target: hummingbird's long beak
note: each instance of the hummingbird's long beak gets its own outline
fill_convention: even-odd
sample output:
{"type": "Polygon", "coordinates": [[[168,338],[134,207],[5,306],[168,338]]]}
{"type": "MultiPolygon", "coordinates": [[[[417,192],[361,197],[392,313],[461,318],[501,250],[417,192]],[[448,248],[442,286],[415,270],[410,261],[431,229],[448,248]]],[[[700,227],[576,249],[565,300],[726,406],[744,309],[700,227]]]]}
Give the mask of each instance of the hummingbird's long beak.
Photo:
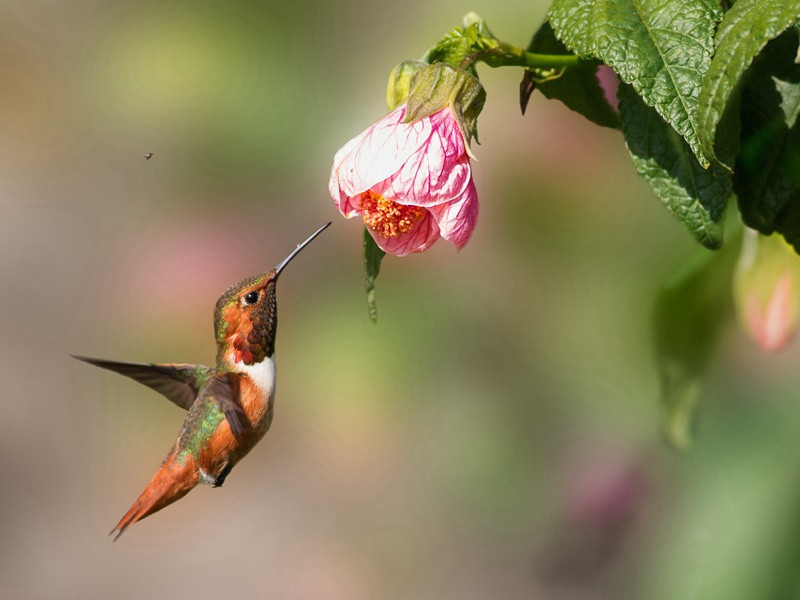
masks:
{"type": "Polygon", "coordinates": [[[297,246],[287,257],[274,268],[274,276],[273,280],[276,280],[283,269],[298,253],[332,223],[328,222],[313,233],[306,240],[299,244],[297,246]]]}

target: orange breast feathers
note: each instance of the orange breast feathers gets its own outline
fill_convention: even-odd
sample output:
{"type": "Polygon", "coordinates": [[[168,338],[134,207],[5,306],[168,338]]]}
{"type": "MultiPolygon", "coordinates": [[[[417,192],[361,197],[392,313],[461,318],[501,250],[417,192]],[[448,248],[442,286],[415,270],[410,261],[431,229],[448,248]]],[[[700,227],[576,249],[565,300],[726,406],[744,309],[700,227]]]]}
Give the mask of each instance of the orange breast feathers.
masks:
{"type": "Polygon", "coordinates": [[[248,422],[238,439],[232,432],[227,419],[223,419],[204,447],[197,459],[198,466],[208,473],[215,475],[219,474],[226,466],[232,466],[248,453],[264,435],[268,429],[272,418],[272,393],[263,393],[258,383],[248,376],[236,378],[238,385],[238,401],[244,411],[248,422]]]}
{"type": "MultiPolygon", "coordinates": [[[[259,373],[252,373],[258,370],[270,370],[274,373],[274,368],[270,369],[271,365],[259,363],[248,368],[249,373],[240,380],[240,399],[241,405],[253,429],[260,430],[267,415],[272,409],[272,391],[274,374],[270,377],[269,374],[259,373]],[[264,387],[265,382],[258,379],[270,378],[268,390],[264,387]]],[[[271,359],[265,358],[263,363],[272,363],[271,359]]]]}

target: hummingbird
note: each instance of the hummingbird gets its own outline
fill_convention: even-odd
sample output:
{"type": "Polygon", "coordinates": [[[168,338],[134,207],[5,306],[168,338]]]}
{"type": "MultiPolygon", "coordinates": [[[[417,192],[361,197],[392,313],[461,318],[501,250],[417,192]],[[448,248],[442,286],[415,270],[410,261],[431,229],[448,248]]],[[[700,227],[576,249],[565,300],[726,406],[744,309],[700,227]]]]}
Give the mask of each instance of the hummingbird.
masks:
{"type": "Polygon", "coordinates": [[[228,288],[215,304],[214,323],[217,352],[215,367],[193,364],[119,362],[78,356],[74,358],[127,376],[159,392],[176,405],[188,411],[175,443],[142,493],[109,534],[116,541],[129,526],[180,499],[200,483],[220,488],[236,463],[244,457],[266,433],[272,421],[275,385],[275,341],[277,321],[276,283],[285,266],[307,245],[328,226],[330,222],[313,233],[271,271],[244,279],[228,288]]]}

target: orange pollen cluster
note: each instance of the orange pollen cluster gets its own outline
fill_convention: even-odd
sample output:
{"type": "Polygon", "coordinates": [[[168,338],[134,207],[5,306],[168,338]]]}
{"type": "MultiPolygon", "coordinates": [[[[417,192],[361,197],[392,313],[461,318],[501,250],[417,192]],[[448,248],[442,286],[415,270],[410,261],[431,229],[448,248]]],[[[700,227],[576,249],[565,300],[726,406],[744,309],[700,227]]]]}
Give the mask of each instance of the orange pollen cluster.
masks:
{"type": "Polygon", "coordinates": [[[391,238],[408,232],[425,214],[425,210],[419,207],[403,205],[370,191],[367,191],[361,194],[361,207],[363,211],[363,222],[369,229],[385,238],[391,238]]]}

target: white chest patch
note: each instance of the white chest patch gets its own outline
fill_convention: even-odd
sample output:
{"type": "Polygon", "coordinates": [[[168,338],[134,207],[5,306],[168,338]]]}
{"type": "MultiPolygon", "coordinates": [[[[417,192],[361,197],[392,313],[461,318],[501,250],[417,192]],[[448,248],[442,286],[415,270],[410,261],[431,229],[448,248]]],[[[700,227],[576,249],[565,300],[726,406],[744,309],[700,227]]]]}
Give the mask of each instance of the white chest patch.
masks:
{"type": "Polygon", "coordinates": [[[273,357],[266,357],[261,362],[251,365],[246,365],[242,362],[233,363],[236,370],[247,375],[264,395],[269,397],[273,395],[275,384],[275,362],[273,357]]]}

